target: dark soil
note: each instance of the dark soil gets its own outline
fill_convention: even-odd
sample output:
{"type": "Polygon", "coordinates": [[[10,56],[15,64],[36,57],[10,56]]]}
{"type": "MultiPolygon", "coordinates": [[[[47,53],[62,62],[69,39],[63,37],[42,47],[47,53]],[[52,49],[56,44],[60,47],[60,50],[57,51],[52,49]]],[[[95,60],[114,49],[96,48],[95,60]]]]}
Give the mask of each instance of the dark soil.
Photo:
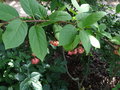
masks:
{"type": "MultiPolygon", "coordinates": [[[[106,62],[103,61],[98,59],[99,56],[93,55],[95,56],[90,57],[91,62],[90,63],[88,66],[89,69],[88,72],[85,73],[87,74],[83,73],[84,71],[85,70],[87,71],[87,67],[86,70],[85,67],[87,66],[81,66],[84,64],[80,64],[84,62],[82,60],[81,62],[80,56],[74,57],[75,56],[70,57],[72,56],[66,56],[67,58],[68,64],[68,68],[70,73],[74,78],[79,77],[81,83],[82,79],[83,81],[81,86],[82,90],[84,90],[85,87],[85,90],[111,90],[111,87],[114,87],[115,85],[120,79],[119,77],[117,78],[116,76],[117,80],[112,82],[112,84],[110,84],[106,83],[110,81],[110,78],[107,70],[108,66],[106,63],[106,62]],[[107,86],[108,84],[109,88],[107,86]]],[[[68,90],[78,90],[78,86],[76,82],[71,79],[66,73],[65,75],[63,75],[65,82],[66,80],[69,84],[69,86],[68,90]]],[[[88,59],[87,55],[86,57],[83,58],[88,59]]]]}

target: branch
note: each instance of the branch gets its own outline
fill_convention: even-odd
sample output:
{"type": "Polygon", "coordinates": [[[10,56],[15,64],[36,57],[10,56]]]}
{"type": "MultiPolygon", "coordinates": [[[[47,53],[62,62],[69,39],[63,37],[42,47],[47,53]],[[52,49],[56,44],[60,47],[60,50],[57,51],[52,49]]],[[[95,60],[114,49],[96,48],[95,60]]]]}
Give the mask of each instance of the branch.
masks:
{"type": "MultiPolygon", "coordinates": [[[[51,21],[49,20],[23,20],[23,22],[35,22],[39,23],[51,21]]],[[[68,22],[64,21],[58,21],[58,23],[70,24],[74,25],[75,23],[68,22]]],[[[14,18],[8,21],[3,23],[2,26],[6,24],[9,24],[9,22],[18,18],[20,17],[15,17],[17,18],[14,18]]]]}
{"type": "Polygon", "coordinates": [[[117,45],[112,44],[109,40],[101,38],[103,39],[101,40],[103,40],[109,44],[111,46],[116,49],[119,49],[119,46],[117,45]]]}
{"type": "MultiPolygon", "coordinates": [[[[78,77],[76,78],[73,77],[68,70],[68,67],[66,63],[65,65],[65,67],[67,71],[66,71],[68,75],[73,81],[77,82],[79,90],[81,89],[79,79],[78,77]]],[[[63,58],[65,62],[67,62],[65,55],[64,49],[63,51],[63,58]]]]}
{"type": "Polygon", "coordinates": [[[14,20],[20,17],[16,17],[14,18],[13,18],[9,20],[6,22],[0,23],[1,24],[0,27],[4,25],[9,24],[9,22],[14,20]]]}
{"type": "Polygon", "coordinates": [[[50,20],[48,20],[22,20],[25,22],[46,22],[50,20]]]}

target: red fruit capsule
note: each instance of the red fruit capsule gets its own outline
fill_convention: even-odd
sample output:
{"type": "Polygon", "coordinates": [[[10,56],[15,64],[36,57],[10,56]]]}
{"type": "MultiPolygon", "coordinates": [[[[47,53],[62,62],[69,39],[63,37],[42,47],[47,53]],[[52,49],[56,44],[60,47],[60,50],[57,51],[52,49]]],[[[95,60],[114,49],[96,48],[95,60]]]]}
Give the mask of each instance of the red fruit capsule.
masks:
{"type": "Polygon", "coordinates": [[[81,47],[80,46],[77,50],[79,54],[80,52],[80,54],[84,53],[84,49],[81,47]]]}
{"type": "Polygon", "coordinates": [[[76,54],[78,54],[76,53],[78,52],[76,48],[74,51],[71,52],[75,55],[76,54]]]}
{"type": "Polygon", "coordinates": [[[68,51],[68,55],[72,55],[74,53],[72,51],[68,51]]]}
{"type": "Polygon", "coordinates": [[[51,44],[53,44],[53,41],[48,42],[51,44]]]}
{"type": "Polygon", "coordinates": [[[59,42],[57,41],[50,41],[50,45],[51,44],[54,46],[58,46],[59,44],[59,42]]]}
{"type": "Polygon", "coordinates": [[[54,46],[58,46],[59,44],[58,40],[57,42],[56,40],[54,43],[54,46]]]}
{"type": "Polygon", "coordinates": [[[32,64],[37,64],[41,61],[37,58],[33,58],[31,61],[32,64]]]}

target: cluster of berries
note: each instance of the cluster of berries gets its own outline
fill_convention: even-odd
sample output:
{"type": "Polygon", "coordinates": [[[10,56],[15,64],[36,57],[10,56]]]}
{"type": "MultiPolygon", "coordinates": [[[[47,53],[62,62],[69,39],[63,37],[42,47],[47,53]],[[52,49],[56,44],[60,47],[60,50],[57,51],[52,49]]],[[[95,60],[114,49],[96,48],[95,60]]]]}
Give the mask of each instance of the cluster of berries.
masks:
{"type": "Polygon", "coordinates": [[[35,57],[31,59],[31,63],[33,64],[37,64],[41,61],[37,58],[36,57],[33,53],[32,56],[35,57]]]}
{"type": "Polygon", "coordinates": [[[59,42],[57,41],[50,41],[50,44],[54,46],[58,46],[59,44],[59,42]]]}
{"type": "Polygon", "coordinates": [[[68,55],[75,55],[79,53],[80,54],[84,53],[84,48],[81,46],[79,46],[79,47],[75,49],[72,51],[68,51],[68,55]]]}

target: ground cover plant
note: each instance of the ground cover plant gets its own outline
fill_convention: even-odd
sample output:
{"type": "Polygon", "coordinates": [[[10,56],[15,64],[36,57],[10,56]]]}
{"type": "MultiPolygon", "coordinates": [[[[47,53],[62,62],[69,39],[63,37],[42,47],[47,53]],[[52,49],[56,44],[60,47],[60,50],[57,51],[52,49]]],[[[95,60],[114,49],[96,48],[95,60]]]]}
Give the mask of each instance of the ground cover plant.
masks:
{"type": "Polygon", "coordinates": [[[112,90],[110,89],[117,90],[120,88],[119,79],[120,73],[119,68],[120,70],[120,34],[119,27],[120,25],[119,16],[116,15],[120,12],[120,5],[118,4],[115,9],[117,13],[113,14],[108,14],[104,9],[100,3],[96,6],[97,2],[91,2],[88,0],[80,0],[82,1],[76,0],[64,0],[66,1],[58,0],[59,1],[53,0],[44,0],[40,1],[32,0],[20,0],[20,3],[23,9],[29,17],[21,17],[16,10],[12,7],[4,3],[0,3],[0,48],[0,90],[112,90]],[[97,10],[93,7],[98,7],[97,10]]]}

